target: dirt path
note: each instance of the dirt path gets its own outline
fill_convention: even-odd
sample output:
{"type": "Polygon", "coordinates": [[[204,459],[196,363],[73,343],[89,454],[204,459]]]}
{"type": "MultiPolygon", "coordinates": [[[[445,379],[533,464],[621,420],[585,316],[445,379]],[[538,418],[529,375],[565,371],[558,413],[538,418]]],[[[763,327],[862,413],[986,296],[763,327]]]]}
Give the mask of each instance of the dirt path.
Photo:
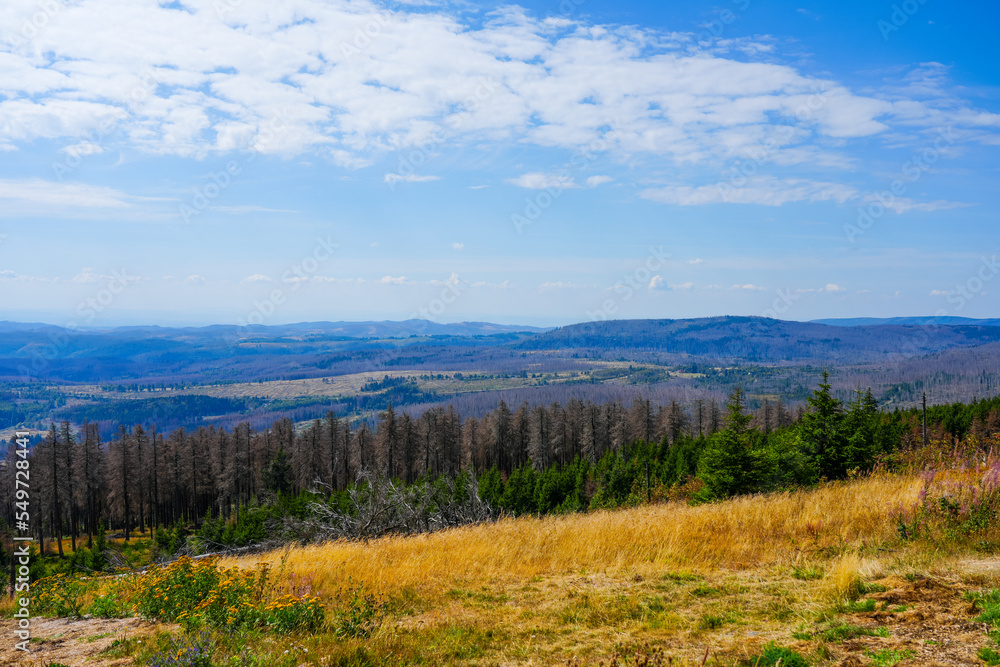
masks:
{"type": "Polygon", "coordinates": [[[30,654],[15,649],[15,623],[10,620],[0,621],[0,665],[15,667],[34,667],[56,663],[74,667],[84,665],[89,667],[130,665],[132,658],[114,657],[113,653],[105,653],[116,641],[120,642],[128,638],[140,639],[158,629],[156,624],[134,619],[54,619],[38,618],[32,620],[32,639],[30,643],[30,654]]]}

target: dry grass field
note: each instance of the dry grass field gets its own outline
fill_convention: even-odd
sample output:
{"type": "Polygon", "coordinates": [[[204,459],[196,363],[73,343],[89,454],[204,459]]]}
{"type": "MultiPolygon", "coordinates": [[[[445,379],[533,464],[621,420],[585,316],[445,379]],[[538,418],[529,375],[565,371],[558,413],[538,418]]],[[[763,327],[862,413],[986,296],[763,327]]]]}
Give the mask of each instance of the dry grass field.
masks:
{"type": "MultiPolygon", "coordinates": [[[[426,535],[295,547],[258,556],[224,559],[220,565],[252,568],[265,561],[291,589],[308,590],[326,602],[332,616],[345,611],[352,596],[362,590],[382,621],[370,636],[342,638],[332,631],[284,637],[257,634],[245,639],[259,662],[240,663],[236,647],[219,649],[233,664],[304,665],[464,665],[495,666],[560,665],[752,664],[770,642],[796,651],[812,665],[983,665],[975,653],[990,640],[963,592],[996,586],[1000,573],[992,557],[900,540],[892,510],[914,504],[922,483],[918,476],[883,476],[809,489],[696,506],[673,503],[558,517],[510,519],[426,535]]],[[[64,664],[103,664],[98,652],[88,662],[64,664]]]]}
{"type": "Polygon", "coordinates": [[[465,527],[427,535],[388,538],[366,543],[345,542],[311,546],[268,555],[275,566],[284,558],[289,571],[312,576],[320,590],[350,577],[376,592],[388,594],[410,587],[426,597],[456,579],[515,582],[539,576],[585,571],[610,576],[648,576],[679,569],[703,572],[723,569],[736,571],[794,564],[829,549],[858,549],[873,553],[896,533],[888,511],[902,503],[912,504],[920,487],[920,479],[905,477],[881,477],[851,484],[829,485],[818,490],[742,497],[726,502],[692,506],[682,503],[657,504],[631,509],[539,518],[506,519],[494,524],[465,527]]]}
{"type": "MultiPolygon", "coordinates": [[[[308,397],[363,395],[362,387],[367,383],[386,378],[415,378],[421,391],[432,391],[444,394],[454,394],[517,388],[532,385],[543,379],[552,385],[586,376],[588,371],[578,372],[565,371],[541,373],[541,378],[493,377],[478,379],[456,379],[454,371],[428,369],[419,371],[379,371],[294,380],[279,380],[226,384],[198,385],[179,390],[148,392],[127,392],[105,391],[98,385],[71,385],[59,388],[70,397],[98,397],[117,400],[144,399],[184,395],[201,395],[219,398],[247,398],[288,399],[308,397]],[[443,376],[423,379],[424,375],[443,376]]],[[[625,364],[611,362],[594,364],[598,368],[616,369],[625,364]]]]}

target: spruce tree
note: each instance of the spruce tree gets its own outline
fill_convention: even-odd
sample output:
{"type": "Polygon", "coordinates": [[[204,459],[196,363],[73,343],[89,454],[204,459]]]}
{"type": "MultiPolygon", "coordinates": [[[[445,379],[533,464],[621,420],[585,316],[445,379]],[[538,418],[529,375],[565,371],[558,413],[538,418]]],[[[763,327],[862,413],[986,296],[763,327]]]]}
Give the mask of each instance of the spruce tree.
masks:
{"type": "Polygon", "coordinates": [[[802,418],[800,427],[803,440],[809,453],[818,467],[821,475],[829,479],[843,478],[846,474],[847,455],[845,435],[843,425],[843,410],[841,402],[832,396],[828,371],[823,371],[820,383],[807,402],[811,408],[802,418]]]}
{"type": "Polygon", "coordinates": [[[698,465],[698,477],[705,483],[705,495],[709,498],[724,498],[753,491],[756,486],[757,468],[752,449],[753,440],[755,433],[749,426],[753,417],[745,413],[745,398],[741,387],[737,386],[731,395],[727,407],[726,427],[710,436],[708,445],[703,453],[698,465]]]}

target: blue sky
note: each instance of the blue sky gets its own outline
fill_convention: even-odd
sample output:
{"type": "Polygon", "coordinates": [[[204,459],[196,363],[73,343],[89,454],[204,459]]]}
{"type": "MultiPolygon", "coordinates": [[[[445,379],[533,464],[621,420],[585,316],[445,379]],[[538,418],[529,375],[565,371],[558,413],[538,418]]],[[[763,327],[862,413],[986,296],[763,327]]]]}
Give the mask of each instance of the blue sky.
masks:
{"type": "Polygon", "coordinates": [[[996,316],[997,183],[1000,146],[1000,60],[992,33],[1000,10],[970,2],[774,2],[739,0],[714,4],[571,0],[505,5],[427,0],[389,3],[330,0],[8,0],[0,10],[0,318],[85,326],[145,323],[184,324],[379,319],[481,320],[548,325],[604,318],[763,315],[799,320],[826,317],[922,315],[996,316]]]}

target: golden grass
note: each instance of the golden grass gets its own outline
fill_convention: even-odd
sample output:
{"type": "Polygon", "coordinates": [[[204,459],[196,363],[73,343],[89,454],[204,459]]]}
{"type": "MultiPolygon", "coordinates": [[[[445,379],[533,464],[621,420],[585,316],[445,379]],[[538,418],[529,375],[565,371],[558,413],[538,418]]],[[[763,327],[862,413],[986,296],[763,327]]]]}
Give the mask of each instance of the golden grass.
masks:
{"type": "Polygon", "coordinates": [[[426,594],[463,580],[514,581],[573,571],[643,574],[673,568],[696,570],[757,568],[793,562],[805,555],[828,547],[847,548],[878,544],[893,537],[895,529],[889,511],[901,504],[913,504],[921,484],[916,477],[877,477],[850,483],[828,485],[818,489],[739,498],[724,502],[693,507],[675,503],[557,517],[506,519],[494,524],[465,527],[427,535],[391,537],[363,543],[341,541],[295,548],[254,557],[223,559],[223,566],[244,565],[265,560],[276,566],[285,558],[285,570],[312,577],[318,590],[335,591],[348,577],[374,592],[390,594],[409,586],[426,594]]]}
{"type": "MultiPolygon", "coordinates": [[[[923,639],[937,636],[938,609],[919,607],[908,613],[928,615],[930,631],[919,633],[901,615],[890,636],[874,635],[842,643],[823,634],[842,623],[874,627],[874,619],[853,613],[847,602],[870,593],[874,582],[919,598],[918,586],[924,577],[948,583],[947,600],[955,628],[968,620],[961,581],[992,587],[1000,581],[1000,571],[969,560],[967,552],[942,550],[919,541],[900,541],[892,510],[913,505],[922,484],[918,476],[882,476],[808,490],[749,497],[694,507],[676,503],[560,517],[511,519],[420,536],[387,538],[364,543],[336,542],[222,560],[219,565],[249,567],[266,560],[288,579],[278,586],[293,585],[289,574],[310,578],[313,592],[328,602],[330,625],[316,635],[298,637],[290,646],[282,637],[225,635],[224,655],[236,656],[250,650],[269,665],[466,665],[479,667],[608,664],[609,657],[664,652],[679,666],[700,664],[708,646],[712,664],[731,665],[754,660],[769,641],[793,649],[820,667],[831,667],[849,654],[892,646],[934,653],[923,639]],[[369,637],[343,638],[332,631],[348,601],[342,592],[357,585],[386,602],[378,629],[369,637]]],[[[988,640],[984,634],[965,641],[969,655],[988,640]]],[[[659,664],[631,658],[618,665],[659,664]]]]}
{"type": "Polygon", "coordinates": [[[863,593],[863,581],[878,579],[884,575],[884,569],[882,563],[875,559],[861,557],[855,550],[841,555],[833,559],[827,571],[824,581],[825,585],[821,590],[822,597],[833,602],[843,602],[856,599],[863,593]]]}

